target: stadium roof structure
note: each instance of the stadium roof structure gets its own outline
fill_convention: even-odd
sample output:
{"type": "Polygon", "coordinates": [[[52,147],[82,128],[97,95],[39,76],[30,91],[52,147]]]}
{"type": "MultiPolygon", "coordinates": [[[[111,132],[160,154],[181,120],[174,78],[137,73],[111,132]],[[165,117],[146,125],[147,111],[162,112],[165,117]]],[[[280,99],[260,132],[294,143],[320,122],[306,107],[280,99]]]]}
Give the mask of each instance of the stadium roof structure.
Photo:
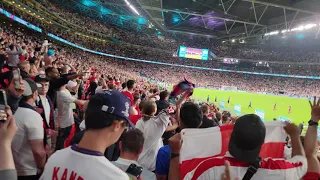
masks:
{"type": "MultiPolygon", "coordinates": [[[[320,7],[320,1],[316,0],[63,0],[59,2],[74,2],[79,3],[87,8],[96,8],[99,4],[99,9],[103,14],[112,15],[113,21],[118,20],[126,20],[126,25],[132,23],[139,25],[147,25],[152,28],[159,30],[159,32],[171,32],[205,36],[223,40],[234,39],[243,39],[260,37],[269,32],[285,30],[308,23],[319,23],[320,13],[318,7],[320,7]]],[[[316,36],[319,36],[319,29],[316,36]]]]}

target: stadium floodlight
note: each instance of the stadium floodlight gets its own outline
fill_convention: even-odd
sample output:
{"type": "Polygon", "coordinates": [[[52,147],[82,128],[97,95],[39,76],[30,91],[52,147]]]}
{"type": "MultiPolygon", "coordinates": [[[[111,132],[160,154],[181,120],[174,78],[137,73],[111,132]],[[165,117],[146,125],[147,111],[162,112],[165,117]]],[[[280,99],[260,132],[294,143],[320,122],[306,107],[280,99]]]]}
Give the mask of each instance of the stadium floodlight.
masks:
{"type": "Polygon", "coordinates": [[[318,25],[316,24],[308,24],[304,26],[304,29],[309,29],[314,27],[318,25]]]}
{"type": "Polygon", "coordinates": [[[131,3],[127,1],[129,0],[125,0],[126,4],[130,7],[131,10],[139,16],[140,16],[139,12],[130,4],[131,3]]]}
{"type": "Polygon", "coordinates": [[[222,41],[222,43],[225,43],[225,41],[222,41]]]}
{"type": "Polygon", "coordinates": [[[232,39],[232,43],[236,42],[235,41],[235,39],[232,39]]]}

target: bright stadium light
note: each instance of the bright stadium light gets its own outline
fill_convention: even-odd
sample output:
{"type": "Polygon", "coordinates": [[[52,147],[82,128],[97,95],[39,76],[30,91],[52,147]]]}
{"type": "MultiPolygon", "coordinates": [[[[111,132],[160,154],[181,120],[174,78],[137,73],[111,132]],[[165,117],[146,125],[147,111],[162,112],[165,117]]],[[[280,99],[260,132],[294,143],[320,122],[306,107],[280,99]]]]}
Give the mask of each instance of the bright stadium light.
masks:
{"type": "Polygon", "coordinates": [[[305,29],[309,29],[314,27],[318,25],[316,24],[308,24],[304,26],[305,29]]]}
{"type": "Polygon", "coordinates": [[[271,31],[273,32],[265,33],[265,36],[275,35],[279,34],[279,31],[271,31]]]}
{"type": "Polygon", "coordinates": [[[139,12],[127,1],[129,0],[125,0],[125,1],[132,11],[135,11],[133,12],[140,16],[139,12]]]}
{"type": "Polygon", "coordinates": [[[235,39],[232,39],[232,43],[236,42],[235,41],[235,39]]]}

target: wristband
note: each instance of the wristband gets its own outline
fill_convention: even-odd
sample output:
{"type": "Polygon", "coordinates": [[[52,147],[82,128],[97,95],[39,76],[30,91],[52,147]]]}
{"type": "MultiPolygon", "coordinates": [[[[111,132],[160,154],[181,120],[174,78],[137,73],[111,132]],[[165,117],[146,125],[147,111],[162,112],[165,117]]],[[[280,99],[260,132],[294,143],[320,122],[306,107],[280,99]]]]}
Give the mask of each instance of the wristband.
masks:
{"type": "Polygon", "coordinates": [[[172,153],[171,154],[171,159],[175,158],[180,156],[180,154],[172,153]]]}
{"type": "Polygon", "coordinates": [[[313,120],[309,120],[308,122],[309,126],[318,126],[318,122],[313,120]]]}

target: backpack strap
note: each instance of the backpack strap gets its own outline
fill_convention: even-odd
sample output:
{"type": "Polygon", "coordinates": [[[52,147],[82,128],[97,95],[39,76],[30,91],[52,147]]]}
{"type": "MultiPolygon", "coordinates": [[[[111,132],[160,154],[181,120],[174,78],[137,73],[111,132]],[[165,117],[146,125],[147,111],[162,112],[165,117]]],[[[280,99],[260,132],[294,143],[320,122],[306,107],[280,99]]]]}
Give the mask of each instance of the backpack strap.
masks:
{"type": "Polygon", "coordinates": [[[249,166],[248,169],[245,174],[242,180],[250,180],[255,173],[257,172],[259,167],[260,167],[262,159],[261,157],[258,157],[256,161],[249,166]]]}

